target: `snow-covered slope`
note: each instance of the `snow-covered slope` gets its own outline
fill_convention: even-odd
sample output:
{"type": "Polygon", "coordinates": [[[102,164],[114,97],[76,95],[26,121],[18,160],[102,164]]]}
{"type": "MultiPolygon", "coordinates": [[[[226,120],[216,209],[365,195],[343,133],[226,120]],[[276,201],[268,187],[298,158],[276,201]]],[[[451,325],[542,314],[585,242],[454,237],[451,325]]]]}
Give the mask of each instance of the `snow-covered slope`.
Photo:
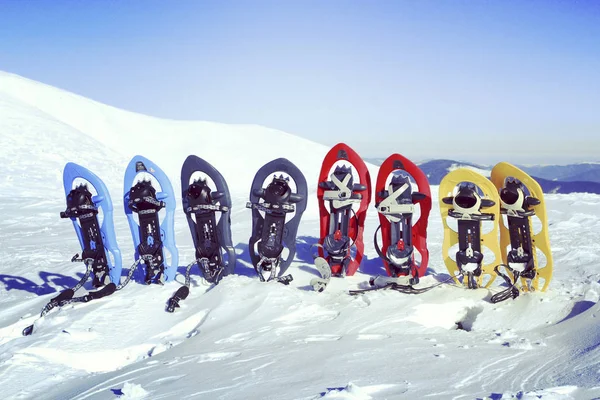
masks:
{"type": "MultiPolygon", "coordinates": [[[[600,396],[600,308],[600,195],[547,195],[556,274],[548,292],[525,295],[498,305],[489,304],[489,290],[468,291],[453,285],[443,285],[418,297],[382,291],[354,297],[348,295],[348,289],[364,285],[370,274],[384,273],[371,241],[378,222],[373,208],[369,210],[365,235],[367,255],[357,276],[334,280],[323,294],[309,290],[308,281],[318,273],[312,266],[310,246],[316,242],[318,219],[315,190],[318,171],[328,148],[282,132],[255,126],[234,126],[204,122],[167,121],[119,110],[15,75],[0,73],[0,160],[3,170],[0,180],[0,381],[2,398],[17,399],[151,399],[295,399],[340,398],[346,399],[497,398],[589,399],[600,396]],[[225,176],[234,196],[233,235],[240,258],[236,273],[209,290],[195,274],[191,295],[173,315],[164,312],[165,302],[180,284],[148,287],[136,281],[111,297],[58,310],[36,324],[36,331],[31,337],[21,337],[21,330],[35,320],[42,306],[59,291],[75,284],[83,272],[80,264],[67,262],[79,248],[70,223],[57,216],[64,208],[62,169],[68,160],[88,166],[106,182],[115,201],[117,234],[126,266],[133,261],[133,249],[122,207],[123,170],[132,155],[142,154],[163,167],[179,193],[179,172],[186,155],[195,154],[214,164],[225,176]],[[248,263],[247,242],[250,235],[250,212],[243,208],[254,172],[267,161],[283,156],[297,164],[307,177],[312,197],[300,227],[297,259],[290,269],[295,278],[290,286],[259,282],[248,263]]],[[[428,228],[431,266],[424,286],[448,277],[441,259],[441,220],[435,203],[428,228]]],[[[182,266],[193,257],[191,239],[179,204],[176,222],[176,238],[182,266]]]]}
{"type": "MultiPolygon", "coordinates": [[[[276,130],[254,125],[232,125],[199,121],[171,121],[128,112],[87,99],[77,95],[7,73],[0,72],[1,132],[9,138],[10,142],[0,150],[2,156],[8,156],[12,166],[26,154],[33,164],[39,158],[61,168],[67,160],[78,161],[91,168],[116,167],[110,172],[117,172],[124,168],[123,162],[140,153],[159,164],[178,187],[178,178],[182,163],[189,154],[195,154],[209,161],[227,178],[249,185],[257,169],[266,162],[279,157],[286,157],[296,164],[305,160],[303,170],[309,183],[314,186],[320,167],[320,162],[328,150],[325,146],[276,130]]],[[[21,168],[21,173],[28,169],[21,168]]]]}

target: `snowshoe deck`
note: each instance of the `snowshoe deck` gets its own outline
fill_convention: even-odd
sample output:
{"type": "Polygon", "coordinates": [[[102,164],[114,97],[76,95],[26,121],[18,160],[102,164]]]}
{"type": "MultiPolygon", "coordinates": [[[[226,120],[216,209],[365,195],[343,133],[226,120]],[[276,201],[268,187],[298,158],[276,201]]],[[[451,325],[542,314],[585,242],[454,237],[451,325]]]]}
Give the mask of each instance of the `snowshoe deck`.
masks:
{"type": "Polygon", "coordinates": [[[442,249],[444,262],[451,276],[460,284],[458,276],[462,274],[463,278],[462,284],[471,288],[484,286],[489,287],[496,277],[494,266],[500,262],[501,256],[498,240],[499,199],[497,190],[490,180],[477,172],[464,168],[459,168],[449,173],[442,179],[439,189],[439,202],[444,231],[444,237],[442,249]],[[481,221],[491,221],[493,228],[484,234],[481,229],[481,221]],[[453,230],[449,225],[449,218],[457,219],[458,231],[453,230]],[[449,253],[452,246],[458,246],[454,260],[449,253]],[[484,248],[487,248],[493,257],[484,257],[484,248]],[[458,187],[458,192],[454,189],[458,187]]]}
{"type": "Polygon", "coordinates": [[[82,249],[82,258],[77,254],[71,258],[71,262],[83,262],[86,266],[86,272],[74,287],[62,291],[45,305],[37,319],[30,325],[23,329],[22,336],[33,335],[35,323],[44,317],[52,310],[74,302],[87,302],[112,294],[120,282],[122,266],[121,254],[117,244],[113,220],[113,206],[109,192],[102,180],[86,168],[74,163],[67,163],[63,172],[63,185],[66,197],[67,206],[66,210],[60,213],[61,218],[69,218],[72,222],[82,249]],[[102,288],[96,291],[91,291],[80,297],[73,296],[93,275],[93,286],[102,288]],[[99,222],[99,215],[102,215],[102,223],[99,222]],[[97,194],[92,193],[90,186],[97,194]]]}
{"type": "Polygon", "coordinates": [[[194,155],[190,155],[183,164],[181,174],[181,181],[183,209],[187,219],[194,243],[196,260],[205,279],[211,283],[218,283],[221,278],[234,272],[236,260],[236,255],[232,241],[230,216],[232,203],[229,190],[226,182],[222,175],[208,162],[194,155]],[[205,176],[192,180],[192,176],[198,171],[205,176]],[[216,187],[212,190],[206,177],[210,178],[216,187]]]}
{"type": "Polygon", "coordinates": [[[259,169],[254,178],[250,193],[250,200],[246,206],[252,210],[252,234],[249,241],[249,251],[251,260],[261,280],[269,281],[281,277],[287,270],[294,258],[296,251],[296,237],[299,223],[307,205],[307,186],[305,177],[295,165],[285,158],[279,158],[268,163],[259,169]],[[293,192],[288,178],[284,177],[282,173],[286,174],[293,180],[297,191],[293,192]],[[263,183],[269,176],[273,176],[269,184],[263,188],[263,183]],[[286,214],[295,214],[286,223],[286,214]],[[287,255],[281,256],[285,247],[288,251],[287,255]]]}
{"type": "Polygon", "coordinates": [[[142,260],[146,267],[145,283],[162,283],[174,280],[178,264],[178,253],[174,238],[174,213],[176,202],[172,186],[166,174],[153,162],[142,156],[136,155],[132,159],[126,169],[124,180],[124,208],[129,224],[135,248],[135,257],[136,261],[142,260]],[[141,173],[150,174],[160,185],[160,192],[154,187],[151,179],[138,179],[141,173]],[[167,214],[161,221],[159,212],[164,208],[167,214]],[[170,254],[170,261],[166,253],[170,254]],[[138,217],[136,222],[135,213],[138,217]]]}
{"type": "MultiPolygon", "coordinates": [[[[70,218],[75,229],[82,251],[82,260],[93,259],[92,266],[94,277],[94,286],[98,287],[111,282],[118,284],[120,280],[122,267],[122,259],[120,250],[117,243],[113,219],[113,204],[107,187],[99,177],[84,167],[74,163],[67,163],[63,172],[63,184],[67,202],[67,209],[61,213],[61,218],[70,218]],[[85,180],[86,184],[80,184],[74,187],[75,180],[79,178],[85,180]],[[93,187],[97,194],[93,196],[89,189],[88,184],[93,187]],[[98,218],[100,212],[102,216],[102,222],[100,225],[98,218]],[[110,279],[105,279],[107,274],[110,279]]],[[[72,261],[77,261],[75,256],[72,261]]]]}
{"type": "Polygon", "coordinates": [[[503,263],[511,267],[517,264],[525,264],[520,268],[522,287],[526,290],[531,289],[545,291],[551,281],[553,270],[553,262],[548,231],[548,221],[543,192],[538,182],[522,170],[511,164],[503,162],[494,166],[491,173],[491,180],[500,193],[501,207],[502,214],[506,214],[506,218],[500,225],[500,241],[503,263]],[[541,231],[534,233],[532,222],[534,216],[538,217],[542,226],[541,231]],[[545,265],[540,265],[537,253],[538,249],[543,253],[546,259],[545,265]]]}
{"type": "Polygon", "coordinates": [[[354,275],[361,263],[364,251],[363,232],[367,209],[371,199],[371,184],[370,175],[365,163],[356,152],[344,143],[338,143],[326,155],[320,172],[317,193],[320,217],[320,235],[318,252],[319,256],[327,260],[334,275],[354,275]],[[351,165],[337,166],[330,176],[330,169],[339,161],[343,161],[351,165]],[[354,168],[359,178],[359,182],[354,182],[351,168],[354,168]],[[352,246],[355,250],[355,255],[350,254],[352,246]],[[357,210],[352,209],[354,204],[359,205],[357,210]]]}
{"type": "Polygon", "coordinates": [[[415,284],[419,277],[424,276],[428,266],[429,254],[427,246],[427,225],[432,203],[429,183],[425,174],[416,164],[399,154],[393,154],[386,159],[380,167],[376,183],[375,197],[375,205],[378,211],[382,241],[381,249],[378,244],[377,231],[374,238],[375,247],[383,262],[389,276],[396,276],[411,275],[415,284]],[[417,221],[412,221],[415,205],[420,205],[420,215],[417,221]],[[398,172],[407,172],[415,181],[418,188],[412,188],[411,182],[407,176],[398,172]],[[415,248],[421,257],[420,263],[415,260],[415,248]]]}

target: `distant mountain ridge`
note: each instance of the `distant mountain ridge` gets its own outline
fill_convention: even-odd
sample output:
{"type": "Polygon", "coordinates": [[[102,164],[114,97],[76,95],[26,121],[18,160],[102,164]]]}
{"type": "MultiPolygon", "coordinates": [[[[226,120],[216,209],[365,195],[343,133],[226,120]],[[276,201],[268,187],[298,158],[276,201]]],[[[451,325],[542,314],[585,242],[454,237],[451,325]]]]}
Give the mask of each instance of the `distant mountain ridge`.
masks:
{"type": "MultiPolygon", "coordinates": [[[[539,182],[544,192],[549,193],[589,193],[600,194],[600,163],[576,163],[578,164],[560,165],[540,165],[530,166],[516,165],[529,174],[539,182]]],[[[437,159],[419,163],[417,163],[427,176],[431,185],[438,185],[446,174],[450,171],[460,167],[471,168],[489,177],[492,166],[488,166],[472,163],[446,159],[437,159]]],[[[365,160],[379,166],[384,160],[383,158],[370,158],[365,160]]]]}
{"type": "Polygon", "coordinates": [[[578,164],[560,165],[530,166],[518,166],[532,176],[536,176],[545,179],[573,182],[582,181],[600,182],[600,163],[576,163],[578,164]]]}

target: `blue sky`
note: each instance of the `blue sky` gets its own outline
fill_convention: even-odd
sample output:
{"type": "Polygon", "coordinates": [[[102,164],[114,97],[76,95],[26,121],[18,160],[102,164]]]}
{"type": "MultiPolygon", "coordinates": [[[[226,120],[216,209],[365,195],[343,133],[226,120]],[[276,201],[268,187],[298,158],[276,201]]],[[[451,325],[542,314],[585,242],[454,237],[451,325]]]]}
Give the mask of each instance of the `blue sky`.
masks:
{"type": "Polygon", "coordinates": [[[151,1],[84,1],[0,0],[0,70],[16,73],[120,108],[166,118],[260,124],[331,145],[344,140],[365,157],[386,156],[395,151],[418,160],[429,158],[455,158],[490,163],[498,161],[559,163],[600,159],[600,1],[426,1],[309,1],[151,1]]]}

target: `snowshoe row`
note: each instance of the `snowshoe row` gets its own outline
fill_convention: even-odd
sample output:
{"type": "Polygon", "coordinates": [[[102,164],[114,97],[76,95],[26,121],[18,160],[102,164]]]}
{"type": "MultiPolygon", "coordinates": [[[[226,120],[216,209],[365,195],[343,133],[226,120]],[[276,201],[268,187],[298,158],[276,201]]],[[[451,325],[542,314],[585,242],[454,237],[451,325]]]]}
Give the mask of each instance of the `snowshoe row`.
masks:
{"type": "MultiPolygon", "coordinates": [[[[500,163],[491,170],[491,180],[470,169],[460,168],[449,172],[440,183],[439,201],[444,230],[443,259],[452,280],[469,288],[489,287],[499,275],[509,287],[491,298],[495,302],[517,297],[521,291],[546,290],[552,276],[552,258],[549,245],[547,220],[542,190],[537,182],[524,172],[508,163],[500,163]],[[532,218],[538,216],[542,229],[534,232],[532,218]],[[538,249],[547,261],[543,266],[538,261],[538,249]]],[[[67,208],[59,216],[71,219],[81,246],[82,256],[76,255],[71,260],[86,264],[86,273],[78,284],[54,297],[43,310],[41,316],[60,305],[103,297],[121,289],[132,279],[137,268],[143,264],[145,284],[162,284],[175,280],[179,259],[174,232],[176,197],[167,175],[152,161],[138,155],[131,160],[125,171],[123,202],[134,245],[134,263],[121,283],[122,257],[117,243],[113,221],[113,204],[103,181],[84,167],[69,162],[65,167],[63,179],[67,208]],[[93,288],[102,288],[81,297],[73,297],[91,276],[93,288]]],[[[376,179],[375,202],[380,222],[374,236],[374,247],[384,266],[389,279],[373,278],[370,285],[409,293],[421,293],[431,288],[413,288],[428,269],[427,225],[432,203],[428,179],[416,164],[399,154],[393,154],[382,163],[376,179]]],[[[322,277],[311,280],[311,286],[318,292],[325,290],[332,276],[353,276],[359,268],[364,254],[364,226],[372,191],[369,170],[358,154],[344,143],[339,143],[326,154],[319,176],[317,191],[320,219],[320,232],[314,264],[322,277]]],[[[301,171],[287,159],[279,158],[264,165],[255,175],[246,207],[252,210],[252,232],[249,242],[250,259],[260,280],[289,284],[293,278],[285,274],[296,254],[296,240],[299,224],[308,202],[307,182],[301,171]]],[[[191,269],[197,264],[204,281],[217,285],[222,278],[235,272],[236,258],[231,232],[231,197],[225,179],[211,164],[191,154],[183,164],[181,172],[182,204],[195,248],[194,260],[185,267],[185,284],[168,300],[166,310],[172,313],[189,294],[191,269]]],[[[22,334],[31,334],[33,327],[27,327],[22,334]]],[[[354,290],[353,295],[366,290],[354,290]]]]}
{"type": "Polygon", "coordinates": [[[511,164],[503,162],[494,166],[489,179],[477,172],[463,168],[455,170],[446,175],[440,184],[439,195],[441,214],[444,226],[443,259],[450,274],[456,281],[469,288],[490,287],[497,277],[502,277],[508,285],[507,289],[492,296],[491,301],[496,302],[517,297],[521,291],[547,290],[552,275],[553,262],[549,244],[548,227],[544,198],[540,185],[526,173],[511,164]],[[538,249],[545,259],[545,263],[538,261],[538,249]],[[534,216],[541,228],[534,230],[534,216]]]}
{"type": "MultiPolygon", "coordinates": [[[[546,290],[550,281],[553,267],[548,235],[548,226],[542,190],[537,182],[523,171],[508,163],[499,163],[492,169],[490,180],[472,169],[460,168],[447,174],[440,184],[439,201],[444,230],[443,260],[451,276],[443,282],[454,280],[468,288],[490,287],[497,276],[503,278],[509,288],[492,296],[491,301],[496,302],[517,297],[521,291],[546,290]],[[541,230],[533,232],[533,216],[538,217],[541,230]],[[542,266],[538,259],[538,249],[546,260],[542,266]]],[[[435,287],[413,288],[426,273],[429,261],[429,252],[427,248],[427,225],[432,202],[430,188],[427,177],[413,162],[398,154],[393,154],[384,161],[379,169],[375,190],[375,203],[380,223],[374,234],[374,246],[385,267],[388,278],[377,277],[370,279],[371,289],[350,291],[355,294],[380,288],[392,289],[406,293],[421,293],[435,287]]],[[[364,223],[371,193],[369,172],[361,158],[347,145],[340,143],[332,148],[325,158],[319,178],[318,195],[320,215],[320,237],[315,265],[320,272],[327,262],[332,276],[353,275],[359,267],[364,251],[364,223]]],[[[314,279],[314,290],[323,291],[330,279],[321,273],[323,279],[314,279]]]]}
{"type": "MultiPolygon", "coordinates": [[[[122,256],[117,244],[113,220],[113,205],[108,189],[100,178],[82,166],[72,163],[66,165],[62,176],[67,205],[66,210],[60,213],[61,218],[71,219],[82,250],[81,259],[77,253],[71,261],[86,264],[86,274],[75,287],[65,290],[49,302],[42,311],[40,318],[53,309],[76,301],[88,301],[106,296],[126,286],[140,267],[144,270],[144,284],[161,284],[175,280],[180,256],[175,243],[174,224],[176,196],[167,175],[155,164],[145,157],[137,155],[130,162],[125,170],[123,199],[124,211],[128,221],[134,246],[134,262],[125,278],[121,283],[122,256]],[[93,288],[102,288],[80,297],[74,297],[76,291],[85,285],[91,276],[93,288]]],[[[258,172],[253,182],[247,207],[252,209],[252,235],[250,239],[250,256],[261,281],[275,280],[287,284],[292,280],[291,275],[283,276],[295,256],[295,239],[300,220],[307,204],[307,183],[299,169],[288,160],[281,158],[264,165],[258,172]],[[264,189],[261,184],[271,176],[271,181],[264,189]]],[[[195,258],[185,269],[185,282],[167,302],[166,310],[172,313],[189,294],[192,268],[197,265],[204,280],[211,284],[218,284],[222,278],[234,272],[236,261],[236,253],[232,241],[230,216],[232,204],[228,186],[222,175],[210,163],[191,154],[183,164],[181,172],[182,203],[195,248],[195,258]]],[[[23,335],[30,335],[33,331],[33,325],[23,330],[23,335]]]]}
{"type": "MultiPolygon", "coordinates": [[[[393,154],[386,159],[379,169],[375,190],[375,203],[380,223],[374,234],[374,246],[384,265],[388,275],[392,277],[409,276],[409,281],[416,284],[427,269],[429,255],[426,242],[428,217],[431,207],[431,196],[427,177],[413,162],[398,154],[393,154]]],[[[315,261],[316,266],[322,265],[324,260],[329,265],[333,276],[353,276],[359,268],[364,252],[364,227],[367,210],[371,200],[371,181],[369,172],[364,162],[356,152],[344,143],[339,143],[330,150],[324,160],[320,175],[317,194],[320,213],[320,240],[318,246],[318,256],[315,261]]],[[[321,283],[315,290],[323,290],[321,283]]]]}

